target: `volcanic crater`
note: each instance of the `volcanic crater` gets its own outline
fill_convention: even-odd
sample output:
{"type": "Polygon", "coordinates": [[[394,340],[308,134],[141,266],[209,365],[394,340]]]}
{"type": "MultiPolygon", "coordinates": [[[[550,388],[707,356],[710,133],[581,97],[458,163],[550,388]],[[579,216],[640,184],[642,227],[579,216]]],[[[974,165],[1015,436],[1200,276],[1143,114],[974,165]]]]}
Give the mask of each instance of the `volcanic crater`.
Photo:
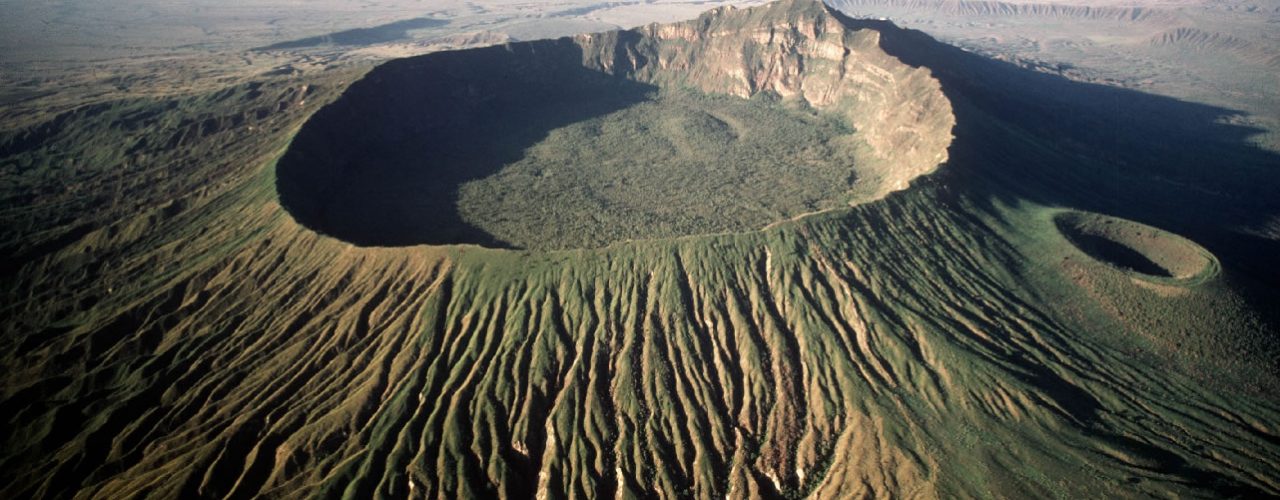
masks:
{"type": "Polygon", "coordinates": [[[852,29],[820,3],[800,0],[747,9],[720,8],[688,22],[434,54],[392,61],[375,68],[307,121],[277,164],[277,188],[282,205],[305,227],[362,246],[475,244],[489,247],[549,250],[600,247],[621,241],[758,229],[778,221],[880,198],[945,162],[955,120],[949,102],[927,69],[908,66],[880,49],[878,31],[852,29]]]}
{"type": "Polygon", "coordinates": [[[1124,219],[1083,212],[1068,211],[1055,215],[1055,222],[1060,232],[1074,245],[1087,255],[1110,266],[1126,270],[1147,278],[1155,278],[1167,281],[1193,281],[1209,277],[1217,271],[1218,265],[1212,254],[1192,241],[1156,228],[1124,219]]]}

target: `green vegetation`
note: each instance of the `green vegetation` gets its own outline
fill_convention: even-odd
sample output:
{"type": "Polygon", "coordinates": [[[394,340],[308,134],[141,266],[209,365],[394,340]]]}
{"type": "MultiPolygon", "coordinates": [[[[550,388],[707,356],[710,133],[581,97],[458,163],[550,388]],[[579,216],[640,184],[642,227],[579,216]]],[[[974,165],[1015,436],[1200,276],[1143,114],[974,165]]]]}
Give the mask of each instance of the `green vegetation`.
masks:
{"type": "Polygon", "coordinates": [[[1190,241],[1155,228],[1130,221],[1093,214],[1074,212],[1064,212],[1055,218],[1056,225],[1070,241],[1092,257],[1112,265],[1143,275],[1145,279],[1166,278],[1160,282],[1178,282],[1182,284],[1206,280],[1218,272],[1218,264],[1212,254],[1190,241]]]}
{"type": "MultiPolygon", "coordinates": [[[[272,80],[258,93],[232,89],[233,98],[193,97],[183,115],[290,103],[261,122],[269,132],[238,135],[238,126],[196,135],[171,154],[190,163],[148,196],[138,181],[137,208],[89,213],[94,194],[114,187],[106,167],[23,178],[39,189],[67,180],[84,186],[28,210],[6,205],[5,241],[24,241],[34,227],[81,226],[84,233],[25,249],[3,278],[0,331],[0,497],[194,498],[614,497],[1008,497],[1012,498],[1263,497],[1280,495],[1280,428],[1273,315],[1278,285],[1257,270],[1275,263],[1271,245],[1238,229],[1280,212],[1254,210],[1249,191],[1167,181],[1212,157],[1224,162],[1222,186],[1248,184],[1268,195],[1276,158],[1245,144],[1243,131],[1221,125],[1219,110],[1119,89],[1090,86],[998,65],[888,25],[846,21],[908,62],[925,62],[953,101],[955,133],[946,167],[882,198],[750,231],[647,240],[563,251],[496,249],[468,245],[356,246],[333,229],[382,224],[368,217],[436,186],[483,186],[489,176],[548,161],[571,134],[637,139],[677,150],[689,136],[718,144],[747,142],[754,127],[729,120],[753,116],[802,123],[800,138],[848,130],[808,110],[666,90],[589,71],[562,81],[559,71],[588,61],[579,46],[560,41],[450,54],[454,75],[520,67],[534,47],[548,65],[521,68],[551,85],[491,88],[529,113],[507,123],[484,115],[483,97],[457,115],[408,113],[465,100],[468,90],[424,78],[418,59],[387,64],[319,112],[345,74],[314,74],[305,108],[288,80],[272,80]],[[434,150],[509,160],[485,165],[382,162],[372,178],[347,160],[397,151],[375,141],[391,138],[420,163],[434,150]],[[1070,236],[1088,235],[1128,247],[1180,279],[1134,274],[1125,260],[1080,244],[1070,236]],[[396,195],[387,205],[326,204],[331,191],[360,182],[396,195]],[[491,124],[502,156],[446,144],[491,124]],[[1142,105],[1113,131],[1101,106],[1142,105]],[[648,111],[631,123],[610,116],[648,111]],[[555,91],[566,80],[584,86],[555,91]]],[[[713,15],[798,27],[771,31],[797,37],[831,19],[818,3],[796,1],[713,15]]],[[[66,157],[121,159],[130,142],[75,141],[55,133],[66,157]]],[[[117,101],[98,114],[107,129],[127,129],[135,103],[117,101]]],[[[23,165],[53,165],[53,147],[22,147],[23,165]]],[[[593,156],[622,147],[583,145],[571,153],[593,156]]],[[[730,32],[715,39],[739,47],[751,37],[730,32]]],[[[929,99],[937,86],[916,85],[912,99],[929,99]]],[[[165,172],[167,162],[146,160],[140,172],[165,172]]],[[[920,144],[886,133],[881,146],[920,144]]],[[[171,138],[173,131],[160,126],[137,134],[171,138]]],[[[609,62],[629,60],[632,39],[609,62]]]]}
{"type": "Polygon", "coordinates": [[[804,213],[848,205],[858,156],[866,154],[850,129],[835,117],[785,104],[764,94],[752,99],[709,95],[690,90],[658,91],[652,98],[614,112],[549,131],[544,139],[527,149],[524,157],[489,176],[461,185],[458,204],[462,219],[516,247],[533,249],[592,248],[618,241],[755,229],[804,213]]]}
{"type": "MultiPolygon", "coordinates": [[[[1,275],[86,237],[96,237],[95,232],[141,213],[153,213],[156,220],[170,218],[193,205],[191,197],[206,198],[238,182],[247,170],[279,153],[297,121],[334,96],[332,81],[303,84],[283,78],[228,86],[212,92],[152,98],[134,98],[83,105],[61,113],[25,117],[32,125],[0,131],[0,228],[0,252],[10,258],[0,263],[1,275]],[[311,107],[301,105],[310,97],[311,107]]],[[[334,74],[335,79],[359,74],[348,69],[334,74]]],[[[117,226],[112,231],[131,231],[117,226]]]]}

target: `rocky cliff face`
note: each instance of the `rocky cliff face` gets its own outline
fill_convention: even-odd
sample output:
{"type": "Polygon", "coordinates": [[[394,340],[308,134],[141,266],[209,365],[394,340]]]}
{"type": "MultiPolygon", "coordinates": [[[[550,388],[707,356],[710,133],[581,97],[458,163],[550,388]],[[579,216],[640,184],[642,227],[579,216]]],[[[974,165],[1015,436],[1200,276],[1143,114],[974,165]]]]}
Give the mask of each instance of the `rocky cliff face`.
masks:
{"type": "Polygon", "coordinates": [[[765,91],[787,99],[798,99],[817,109],[842,114],[883,161],[874,176],[881,179],[878,194],[904,188],[911,179],[931,171],[946,159],[955,120],[948,101],[927,68],[910,67],[881,50],[879,33],[871,29],[853,30],[823,4],[812,0],[790,0],[747,9],[719,8],[690,21],[670,24],[654,24],[629,31],[581,35],[574,39],[584,49],[584,65],[660,86],[681,86],[746,98],[765,91]]]}

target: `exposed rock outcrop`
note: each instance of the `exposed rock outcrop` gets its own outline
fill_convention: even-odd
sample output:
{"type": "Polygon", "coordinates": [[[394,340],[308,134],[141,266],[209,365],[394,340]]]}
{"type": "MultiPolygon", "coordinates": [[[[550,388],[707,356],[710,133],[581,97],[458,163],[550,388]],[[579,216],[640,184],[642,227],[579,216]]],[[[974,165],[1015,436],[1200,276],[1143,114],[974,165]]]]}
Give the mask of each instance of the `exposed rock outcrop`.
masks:
{"type": "Polygon", "coordinates": [[[581,35],[574,40],[585,48],[587,66],[659,85],[689,86],[708,92],[747,97],[767,91],[785,98],[801,99],[814,108],[835,111],[846,117],[888,165],[882,174],[881,194],[906,187],[911,179],[929,172],[945,160],[954,122],[950,104],[927,69],[908,66],[882,51],[878,31],[850,29],[820,1],[789,0],[746,9],[722,7],[691,21],[669,24],[653,24],[631,31],[581,35]]]}

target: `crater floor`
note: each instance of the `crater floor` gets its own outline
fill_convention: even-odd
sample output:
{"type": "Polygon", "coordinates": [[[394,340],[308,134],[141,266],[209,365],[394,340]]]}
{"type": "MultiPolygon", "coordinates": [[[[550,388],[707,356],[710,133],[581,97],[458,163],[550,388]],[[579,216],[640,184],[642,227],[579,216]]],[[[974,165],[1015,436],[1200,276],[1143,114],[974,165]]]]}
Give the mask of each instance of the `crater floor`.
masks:
{"type": "Polygon", "coordinates": [[[848,205],[855,182],[854,165],[865,146],[852,137],[850,128],[833,117],[763,97],[749,99],[679,90],[655,92],[653,98],[611,113],[551,130],[544,139],[525,150],[522,158],[501,167],[495,174],[460,185],[458,207],[462,220],[515,247],[544,249],[600,247],[618,241],[755,229],[808,212],[848,205]]]}

